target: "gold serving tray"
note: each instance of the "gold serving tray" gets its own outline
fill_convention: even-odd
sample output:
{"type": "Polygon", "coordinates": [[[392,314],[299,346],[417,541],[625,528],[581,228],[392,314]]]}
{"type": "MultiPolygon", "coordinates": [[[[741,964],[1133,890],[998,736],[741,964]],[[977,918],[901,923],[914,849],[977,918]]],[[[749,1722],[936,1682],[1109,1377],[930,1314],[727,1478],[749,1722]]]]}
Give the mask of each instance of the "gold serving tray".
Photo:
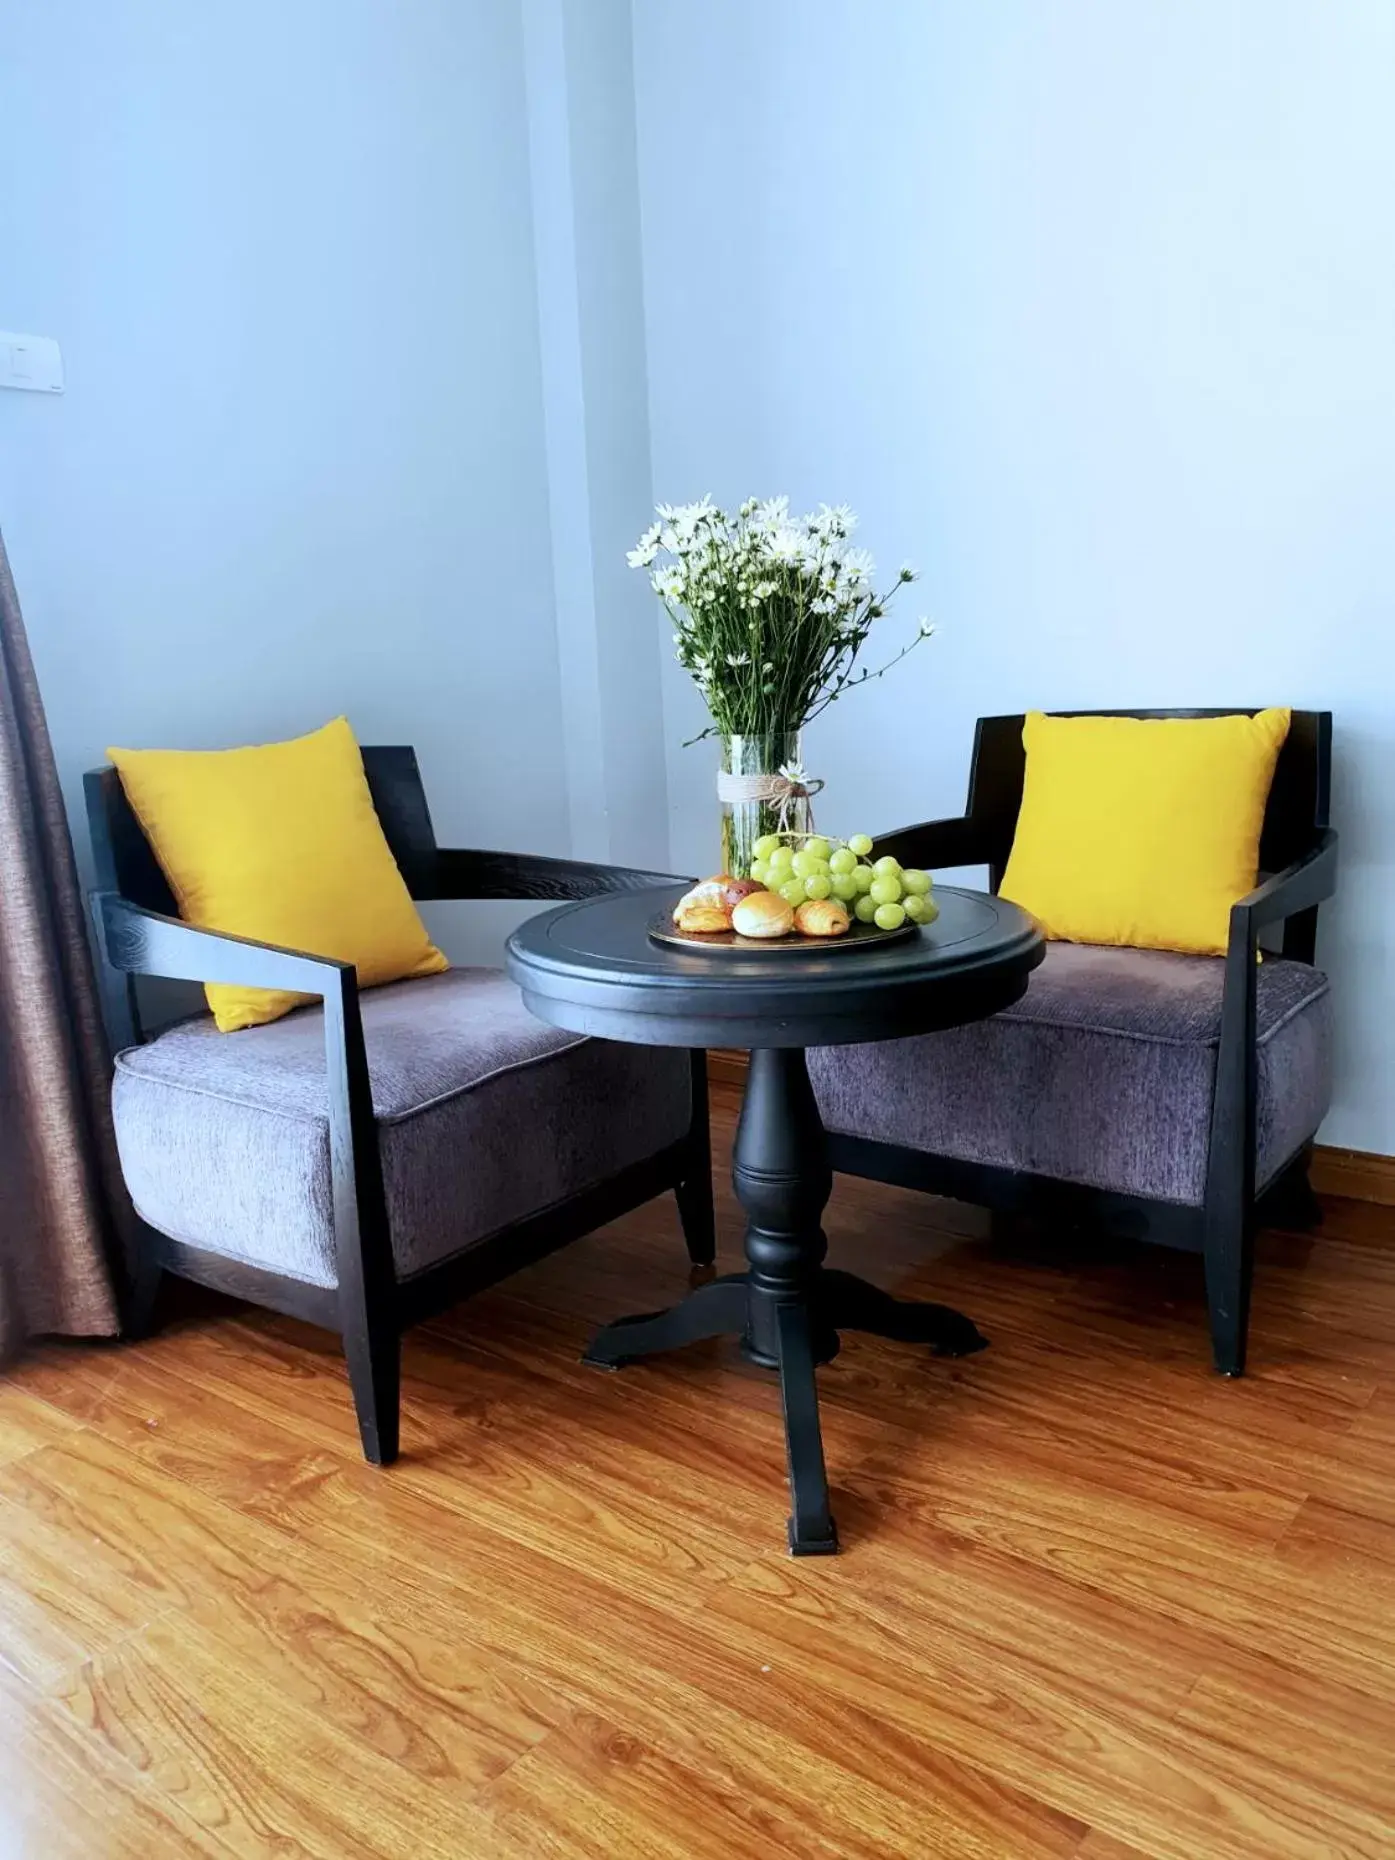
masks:
{"type": "Polygon", "coordinates": [[[813,937],[793,932],[781,938],[750,938],[733,930],[704,934],[684,932],[673,923],[670,913],[664,911],[650,920],[647,933],[654,941],[683,948],[723,954],[734,951],[742,954],[823,953],[830,954],[898,941],[914,933],[920,927],[909,921],[892,931],[854,921],[849,932],[837,937],[813,937]]]}

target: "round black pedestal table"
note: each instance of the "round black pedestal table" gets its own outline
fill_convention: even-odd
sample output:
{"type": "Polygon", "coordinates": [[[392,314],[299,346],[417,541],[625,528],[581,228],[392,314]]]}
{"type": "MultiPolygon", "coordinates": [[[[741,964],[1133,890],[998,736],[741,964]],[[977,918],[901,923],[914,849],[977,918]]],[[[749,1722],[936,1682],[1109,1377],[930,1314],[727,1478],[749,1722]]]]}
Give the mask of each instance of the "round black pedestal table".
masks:
{"type": "Polygon", "coordinates": [[[737,1334],[747,1358],[780,1374],[792,1504],[787,1536],[795,1555],[836,1552],[817,1402],[815,1367],[836,1355],[840,1329],[859,1329],[959,1356],[984,1347],[985,1340],[967,1317],[944,1306],[900,1301],[852,1273],[827,1268],[821,1218],[832,1181],[823,1126],[805,1063],[805,1048],[907,1037],[978,1020],[1018,1001],[1043,953],[1042,936],[1028,915],[1004,900],[957,888],[937,888],[938,920],[907,938],[854,950],[691,950],[650,939],[648,923],[682,895],[679,886],[572,903],[529,920],[508,939],[508,967],[532,1013],[547,1022],[582,1034],[647,1045],[750,1049],[750,1064],[735,1146],[732,1180],[748,1221],[745,1272],[712,1279],[668,1311],[618,1319],[596,1334],[583,1360],[613,1370],[651,1354],[716,1335],[737,1334]]]}

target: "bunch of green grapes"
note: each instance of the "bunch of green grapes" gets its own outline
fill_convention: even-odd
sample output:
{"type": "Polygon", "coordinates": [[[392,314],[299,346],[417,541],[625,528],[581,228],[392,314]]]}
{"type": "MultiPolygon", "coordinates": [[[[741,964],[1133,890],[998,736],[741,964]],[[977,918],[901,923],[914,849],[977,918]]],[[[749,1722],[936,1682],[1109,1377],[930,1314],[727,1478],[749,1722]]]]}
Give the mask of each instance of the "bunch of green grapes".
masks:
{"type": "Polygon", "coordinates": [[[768,834],[755,842],[751,877],[795,906],[808,900],[835,898],[844,904],[861,923],[873,923],[885,930],[895,930],[908,920],[917,924],[930,924],[939,914],[931,894],[932,880],[924,870],[902,867],[894,857],[884,856],[873,861],[874,843],[867,835],[854,835],[845,842],[835,842],[823,836],[811,836],[796,847],[777,834],[768,834]]]}

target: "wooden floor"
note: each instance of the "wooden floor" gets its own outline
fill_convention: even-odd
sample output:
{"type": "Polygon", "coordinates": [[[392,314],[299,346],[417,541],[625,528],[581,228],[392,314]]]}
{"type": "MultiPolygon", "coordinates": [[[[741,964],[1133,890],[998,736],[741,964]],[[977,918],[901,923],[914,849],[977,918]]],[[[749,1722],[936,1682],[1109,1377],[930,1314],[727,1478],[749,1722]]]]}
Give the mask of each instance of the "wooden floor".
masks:
{"type": "MultiPolygon", "coordinates": [[[[679,1295],[687,1278],[672,1207],[658,1203],[409,1339],[403,1461],[387,1473],[359,1463],[341,1366],[330,1339],[294,1324],[209,1301],[143,1347],[47,1346],[0,1385],[0,1857],[13,1860],[216,1854],[478,1860],[892,1856],[1184,1860],[1395,1855],[1395,1213],[1334,1202],[1322,1237],[1265,1240],[1249,1379],[1228,1385],[1208,1373],[1198,1264],[1182,1255],[989,1239],[978,1213],[842,1180],[829,1213],[832,1255],[892,1287],[960,1304],[982,1321],[994,1348],[959,1364],[855,1337],[820,1379],[842,1557],[793,1563],[783,1552],[783,1461],[775,1389],[723,1344],[609,1377],[576,1363],[590,1325],[679,1295]]],[[[723,1250],[734,1264],[738,1223],[723,1201],[723,1250]]]]}

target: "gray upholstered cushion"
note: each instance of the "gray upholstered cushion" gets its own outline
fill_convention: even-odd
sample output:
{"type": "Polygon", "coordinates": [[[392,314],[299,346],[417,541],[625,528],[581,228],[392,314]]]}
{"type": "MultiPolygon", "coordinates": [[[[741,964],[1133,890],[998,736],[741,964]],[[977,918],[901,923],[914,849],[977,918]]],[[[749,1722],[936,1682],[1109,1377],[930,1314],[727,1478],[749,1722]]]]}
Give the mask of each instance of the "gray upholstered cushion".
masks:
{"type": "MultiPolygon", "coordinates": [[[[664,1148],[684,1134],[689,1118],[689,1065],[686,1053],[586,1039],[545,1026],[527,1011],[515,986],[496,970],[457,969],[364,992],[361,1002],[395,1256],[405,1277],[664,1148]]],[[[308,1007],[268,1026],[222,1035],[204,1017],[180,1025],[117,1059],[113,1101],[118,1143],[127,1184],[140,1213],[152,1226],[184,1242],[323,1286],[335,1283],[322,1010],[308,1007]]]]}
{"type": "MultiPolygon", "coordinates": [[[[1022,1002],[985,1022],[924,1037],[810,1053],[810,1069],[826,1123],[833,1130],[961,1159],[1194,1206],[1203,1201],[1222,991],[1223,961],[1148,951],[1052,943],[1022,1002]]],[[[1258,1177],[1262,1187],[1315,1132],[1329,1105],[1331,1088],[1331,1013],[1327,978],[1306,965],[1266,957],[1258,972],[1258,1177]]]]}

